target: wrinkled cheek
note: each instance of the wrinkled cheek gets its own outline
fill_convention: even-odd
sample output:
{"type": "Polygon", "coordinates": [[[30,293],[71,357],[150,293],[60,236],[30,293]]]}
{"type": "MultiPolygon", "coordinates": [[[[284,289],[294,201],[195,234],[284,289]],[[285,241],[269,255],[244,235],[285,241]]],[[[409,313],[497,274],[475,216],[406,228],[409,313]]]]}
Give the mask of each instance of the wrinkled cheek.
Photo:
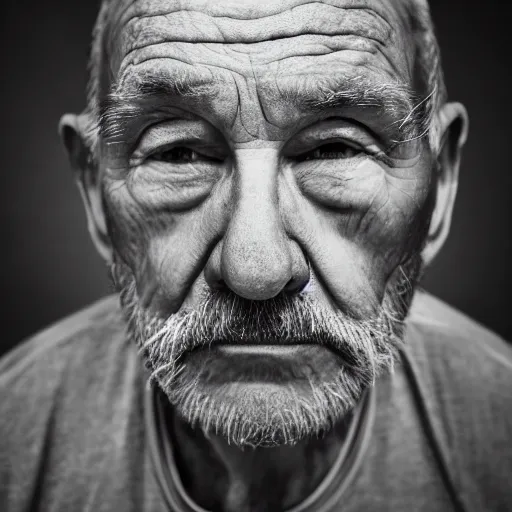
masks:
{"type": "Polygon", "coordinates": [[[394,176],[381,168],[371,168],[367,166],[352,174],[347,172],[341,179],[325,177],[321,199],[319,193],[313,198],[313,189],[303,187],[303,197],[294,197],[285,210],[290,212],[288,226],[305,249],[323,286],[338,307],[356,317],[366,317],[375,313],[382,302],[386,288],[394,272],[420,249],[428,225],[429,213],[429,173],[427,168],[406,170],[400,176],[394,176]]]}
{"type": "Polygon", "coordinates": [[[146,222],[150,215],[130,194],[125,182],[117,181],[105,183],[103,196],[109,234],[116,256],[137,275],[137,270],[144,266],[144,261],[148,253],[151,234],[151,223],[146,222]]]}
{"type": "Polygon", "coordinates": [[[382,184],[376,192],[372,201],[365,211],[357,212],[355,222],[359,227],[355,237],[358,246],[362,248],[372,268],[380,270],[378,273],[385,281],[397,266],[404,263],[420,250],[427,233],[431,210],[430,193],[428,183],[416,183],[417,187],[386,176],[382,184]]]}
{"type": "Polygon", "coordinates": [[[204,267],[206,261],[222,231],[223,221],[222,215],[208,199],[193,209],[185,211],[175,211],[164,206],[158,208],[144,197],[135,195],[125,182],[108,184],[105,188],[105,200],[110,234],[117,257],[130,268],[134,275],[141,305],[163,316],[176,312],[181,306],[192,285],[204,267]]]}

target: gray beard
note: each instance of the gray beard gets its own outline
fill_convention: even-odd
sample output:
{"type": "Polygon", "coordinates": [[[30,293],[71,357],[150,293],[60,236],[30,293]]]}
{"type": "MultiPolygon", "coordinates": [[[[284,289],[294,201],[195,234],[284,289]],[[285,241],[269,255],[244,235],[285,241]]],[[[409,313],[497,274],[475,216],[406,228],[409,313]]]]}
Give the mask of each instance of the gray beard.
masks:
{"type": "Polygon", "coordinates": [[[364,391],[382,374],[393,370],[402,342],[404,322],[410,305],[421,265],[420,256],[415,256],[408,264],[398,268],[389,284],[378,312],[369,319],[355,319],[339,311],[328,310],[316,303],[306,294],[278,297],[265,301],[252,301],[241,298],[230,292],[211,291],[195,310],[182,310],[163,319],[140,306],[133,274],[125,264],[113,264],[112,274],[127,322],[129,333],[139,348],[152,379],[166,395],[177,413],[193,427],[199,428],[206,434],[220,435],[236,446],[262,446],[291,445],[311,436],[320,436],[327,432],[359,403],[364,391]],[[216,384],[212,361],[204,357],[200,366],[192,364],[197,353],[209,354],[208,348],[221,344],[243,344],[297,345],[314,344],[331,349],[337,356],[338,363],[333,371],[326,372],[297,365],[297,378],[277,374],[268,375],[268,382],[283,381],[277,391],[254,391],[234,376],[232,383],[216,384]]]}

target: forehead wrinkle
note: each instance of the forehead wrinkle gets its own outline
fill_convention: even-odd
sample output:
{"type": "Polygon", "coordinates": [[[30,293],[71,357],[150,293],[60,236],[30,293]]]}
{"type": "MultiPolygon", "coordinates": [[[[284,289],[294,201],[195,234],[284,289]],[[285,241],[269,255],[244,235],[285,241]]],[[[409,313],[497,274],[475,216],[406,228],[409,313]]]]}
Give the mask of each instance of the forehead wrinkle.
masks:
{"type": "MultiPolygon", "coordinates": [[[[306,4],[326,4],[338,7],[366,8],[370,6],[369,0],[284,0],[280,2],[259,0],[255,1],[247,0],[243,1],[237,0],[224,0],[220,2],[217,0],[192,0],[180,1],[167,1],[166,10],[169,10],[169,4],[174,3],[176,10],[180,9],[197,11],[202,10],[206,10],[213,16],[229,16],[233,18],[243,20],[250,19],[265,18],[300,6],[306,4]]],[[[130,2],[132,6],[136,4],[137,11],[137,15],[143,14],[148,7],[155,3],[154,0],[137,0],[130,2]]],[[[159,6],[163,4],[163,2],[159,2],[159,6]]],[[[381,5],[379,2],[374,5],[381,5]]]]}
{"type": "MultiPolygon", "coordinates": [[[[205,11],[213,17],[228,17],[241,21],[246,20],[267,18],[282,13],[287,10],[292,10],[303,5],[309,4],[328,5],[340,8],[365,9],[370,11],[392,30],[392,26],[386,17],[389,13],[384,2],[371,2],[371,0],[285,0],[278,2],[247,1],[234,0],[230,1],[206,0],[171,1],[164,2],[157,0],[130,0],[123,6],[121,1],[119,3],[123,8],[119,12],[117,17],[123,25],[127,23],[131,17],[141,18],[148,14],[148,10],[153,9],[154,14],[166,14],[179,11],[201,12],[205,11]],[[175,10],[169,7],[174,2],[175,10]],[[132,6],[134,12],[128,12],[132,6]],[[155,9],[154,3],[158,4],[155,9]],[[187,6],[183,7],[186,2],[187,6]]],[[[393,7],[401,7],[395,1],[393,7]]]]}
{"type": "Polygon", "coordinates": [[[386,47],[373,39],[347,32],[342,35],[329,35],[309,33],[265,41],[250,43],[226,43],[200,42],[194,43],[181,41],[149,43],[131,49],[124,57],[118,68],[118,73],[123,73],[126,68],[131,65],[138,65],[150,59],[170,57],[192,65],[201,64],[207,66],[213,64],[208,52],[215,53],[215,57],[224,61],[235,63],[237,58],[248,58],[258,65],[265,65],[289,58],[320,56],[348,50],[372,54],[380,53],[385,59],[393,70],[399,73],[404,72],[386,51],[386,47]],[[198,47],[204,47],[203,53],[199,54],[198,47]]]}
{"type": "MultiPolygon", "coordinates": [[[[103,43],[104,51],[107,57],[111,83],[116,75],[114,64],[120,57],[121,53],[120,45],[114,43],[120,38],[120,34],[124,24],[122,20],[124,16],[137,2],[137,0],[128,0],[124,2],[120,0],[116,2],[115,0],[110,0],[111,2],[104,31],[104,39],[103,43]]],[[[109,0],[101,0],[105,2],[109,0]]]]}
{"type": "MultiPolygon", "coordinates": [[[[124,82],[130,87],[130,81],[137,82],[149,74],[161,71],[174,82],[177,76],[186,87],[188,79],[199,86],[216,82],[221,89],[228,79],[230,74],[234,74],[245,80],[253,80],[257,87],[264,84],[276,86],[275,82],[303,81],[314,76],[319,78],[318,83],[323,86],[330,84],[330,90],[345,90],[352,77],[373,76],[374,84],[398,84],[404,89],[409,81],[409,76],[404,77],[395,69],[384,69],[372,62],[373,54],[380,53],[379,49],[367,50],[358,45],[354,50],[346,43],[341,50],[336,49],[327,53],[326,49],[321,53],[287,55],[283,58],[267,62],[255,63],[252,53],[240,53],[241,60],[231,59],[223,52],[215,51],[221,58],[214,64],[209,64],[208,54],[195,54],[182,49],[176,52],[175,43],[166,43],[171,48],[159,48],[149,53],[136,64],[128,64],[120,82],[119,91],[124,82]],[[188,54],[193,65],[176,58],[176,54],[188,54]],[[349,56],[338,62],[338,54],[344,54],[349,56]],[[183,73],[183,68],[188,69],[187,73],[183,73]],[[285,62],[289,57],[290,63],[285,62]]],[[[223,44],[215,44],[215,49],[222,48],[223,44]]],[[[387,87],[393,96],[393,87],[387,87]]],[[[213,51],[213,47],[207,49],[213,51]]]]}
{"type": "MultiPolygon", "coordinates": [[[[188,67],[192,70],[200,69],[204,71],[219,69],[245,76],[252,76],[256,69],[259,76],[267,74],[271,75],[277,64],[281,69],[283,64],[294,73],[299,69],[317,72],[319,66],[331,72],[333,66],[357,66],[372,69],[379,69],[393,78],[399,77],[403,80],[411,78],[410,69],[406,64],[402,67],[392,59],[386,47],[359,36],[318,36],[310,34],[304,34],[285,41],[277,40],[243,44],[171,42],[152,44],[129,53],[122,61],[118,73],[124,79],[135,70],[143,74],[145,65],[152,61],[163,68],[174,69],[173,62],[188,67]],[[378,62],[379,55],[388,64],[389,70],[378,62]]],[[[340,74],[345,73],[344,69],[340,68],[340,74]]]]}
{"type": "MultiPolygon", "coordinates": [[[[113,10],[114,14],[112,18],[114,29],[119,35],[126,30],[125,22],[129,22],[136,14],[139,19],[151,19],[155,13],[169,12],[169,8],[163,11],[162,6],[171,6],[171,10],[177,11],[176,6],[183,5],[192,6],[187,12],[196,12],[207,7],[217,17],[231,18],[235,21],[243,22],[254,18],[254,13],[243,12],[243,6],[253,2],[209,2],[193,0],[188,2],[154,2],[150,0],[131,0],[127,2],[114,2],[118,5],[122,5],[122,9],[113,10]],[[234,16],[225,16],[227,9],[236,10],[239,6],[241,10],[234,16]]],[[[392,35],[397,33],[397,19],[401,26],[403,21],[391,4],[387,2],[355,1],[351,0],[343,1],[335,0],[323,2],[309,2],[302,0],[283,0],[279,2],[263,3],[260,9],[256,4],[252,5],[258,14],[257,18],[265,19],[270,18],[277,13],[284,13],[297,7],[308,6],[328,6],[335,7],[340,11],[354,12],[359,11],[372,18],[371,26],[376,27],[380,22],[384,28],[383,33],[392,35]]],[[[397,72],[405,71],[396,66],[406,65],[402,58],[400,63],[390,55],[389,45],[382,44],[380,40],[373,40],[372,53],[380,53],[394,72],[389,74],[389,70],[383,70],[391,76],[397,72]]],[[[271,44],[281,41],[295,47],[295,40],[284,37],[276,37],[265,42],[250,43],[246,46],[255,46],[261,44],[271,44]]],[[[245,44],[236,41],[225,43],[215,43],[211,46],[219,46],[219,50],[237,45],[241,46],[245,44]]],[[[360,62],[361,68],[375,68],[375,62],[360,62]]],[[[140,41],[135,36],[133,49],[129,53],[134,53],[140,41]]],[[[121,45],[115,44],[117,38],[115,37],[110,41],[114,48],[121,49],[121,45]]],[[[157,45],[149,45],[145,48],[152,51],[157,45]]],[[[230,70],[228,66],[219,66],[224,69],[230,70]]],[[[357,52],[365,51],[358,47],[357,52]]],[[[129,63],[123,59],[123,65],[129,63]]],[[[141,43],[140,50],[145,47],[141,43]]],[[[404,42],[399,36],[398,41],[404,42]]],[[[197,45],[197,42],[187,44],[197,45]]],[[[192,58],[191,63],[196,60],[192,58]]],[[[122,73],[125,79],[126,74],[122,73]]],[[[134,69],[137,64],[133,64],[134,69]]]]}
{"type": "MultiPolygon", "coordinates": [[[[332,20],[329,16],[317,26],[315,24],[321,16],[320,7],[310,4],[305,4],[303,16],[297,17],[291,9],[272,16],[280,17],[279,21],[260,23],[263,18],[251,19],[234,19],[228,16],[212,16],[203,12],[188,10],[177,10],[171,13],[157,14],[153,13],[131,18],[125,26],[125,31],[133,33],[131,40],[142,39],[141,44],[125,45],[127,51],[152,43],[162,42],[249,43],[280,39],[310,33],[333,35],[352,34],[373,39],[383,45],[388,41],[394,31],[389,24],[385,25],[379,22],[349,28],[337,23],[330,27],[332,20]],[[201,28],[195,34],[190,27],[196,25],[201,28]]],[[[357,11],[361,11],[361,15],[374,14],[367,9],[335,8],[342,10],[344,15],[351,16],[357,11]]],[[[326,7],[330,4],[316,3],[320,6],[326,7]]]]}
{"type": "Polygon", "coordinates": [[[130,19],[151,16],[151,12],[156,13],[175,12],[182,7],[189,11],[202,11],[210,13],[214,16],[228,15],[242,21],[257,17],[264,18],[295,9],[305,5],[324,6],[330,6],[349,11],[364,10],[390,32],[397,32],[397,25],[408,33],[410,27],[406,20],[405,11],[402,0],[377,1],[367,0],[331,0],[319,1],[297,0],[281,0],[277,2],[226,0],[221,2],[210,0],[167,1],[157,0],[110,0],[103,40],[105,49],[106,60],[111,62],[104,62],[105,69],[110,64],[110,78],[107,82],[113,80],[118,69],[116,64],[121,62],[123,50],[120,43],[120,37],[130,19]]]}
{"type": "MultiPolygon", "coordinates": [[[[336,23],[325,31],[332,35],[347,33],[375,38],[379,44],[386,44],[394,31],[393,25],[386,17],[393,18],[381,4],[371,5],[367,0],[349,4],[342,2],[306,2],[298,0],[279,2],[282,7],[278,10],[274,7],[273,11],[278,14],[269,14],[264,17],[281,16],[278,23],[274,23],[272,30],[268,29],[270,22],[266,21],[255,28],[253,21],[247,17],[236,19],[226,16],[222,19],[218,11],[225,8],[224,4],[208,5],[207,13],[190,8],[179,11],[178,7],[183,3],[166,4],[165,12],[161,7],[162,3],[146,2],[133,2],[117,24],[115,31],[118,35],[110,38],[110,46],[121,51],[123,58],[130,52],[152,43],[171,41],[238,43],[277,39],[305,33],[323,32],[322,27],[334,17],[340,17],[340,23],[336,23]],[[200,31],[191,31],[190,14],[202,15],[200,31]],[[210,26],[215,31],[204,36],[205,20],[211,21],[210,26]],[[219,19],[229,20],[227,30],[222,30],[218,23],[219,19]],[[171,18],[179,12],[189,14],[181,20],[171,18]],[[301,7],[307,16],[297,16],[295,11],[301,7]],[[324,21],[315,28],[315,20],[323,15],[324,21]],[[146,26],[133,26],[135,22],[145,20],[146,26]],[[342,16],[331,13],[330,7],[342,12],[342,16]],[[364,12],[363,16],[355,16],[356,11],[364,12]],[[353,17],[351,22],[347,23],[346,17],[353,17]],[[289,23],[287,28],[283,22],[289,23]],[[214,17],[208,11],[213,11],[214,17]]],[[[187,6],[205,7],[205,2],[190,1],[187,6]]],[[[266,4],[265,9],[270,9],[266,4]]]]}
{"type": "MultiPolygon", "coordinates": [[[[283,107],[287,110],[293,107],[307,116],[316,115],[325,111],[336,111],[340,113],[355,108],[381,113],[390,122],[385,131],[399,135],[412,134],[418,120],[409,113],[414,112],[412,90],[405,84],[387,81],[368,75],[296,75],[274,77],[263,81],[254,76],[257,97],[261,108],[262,116],[268,124],[274,124],[266,115],[266,104],[271,110],[283,107]]],[[[141,82],[131,83],[129,90],[113,92],[103,104],[100,121],[101,132],[103,136],[113,138],[124,135],[132,121],[144,116],[161,115],[166,107],[172,107],[175,99],[198,98],[211,103],[222,89],[213,74],[210,82],[204,80],[201,76],[177,71],[173,78],[181,76],[180,80],[171,80],[167,77],[151,77],[145,76],[141,82]]]]}

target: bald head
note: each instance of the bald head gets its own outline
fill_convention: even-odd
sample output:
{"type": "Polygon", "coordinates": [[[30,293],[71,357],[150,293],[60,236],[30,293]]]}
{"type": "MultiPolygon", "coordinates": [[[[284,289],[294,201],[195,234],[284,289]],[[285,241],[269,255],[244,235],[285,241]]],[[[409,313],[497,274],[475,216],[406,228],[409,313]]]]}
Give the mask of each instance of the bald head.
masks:
{"type": "MultiPolygon", "coordinates": [[[[98,119],[101,103],[111,91],[112,84],[116,79],[112,60],[118,58],[121,51],[118,41],[114,41],[127,14],[132,11],[142,18],[153,3],[157,13],[167,11],[166,18],[172,13],[174,18],[165,23],[168,33],[167,40],[191,41],[195,38],[193,27],[200,27],[200,36],[205,41],[221,43],[251,43],[267,39],[293,36],[295,32],[300,33],[301,28],[294,25],[294,16],[289,12],[293,9],[297,14],[296,19],[319,20],[318,25],[325,29],[325,21],[317,15],[322,9],[317,2],[311,4],[303,0],[289,0],[286,4],[274,2],[234,2],[228,1],[220,3],[191,0],[188,8],[198,11],[180,19],[178,6],[182,5],[171,1],[141,2],[130,0],[103,0],[93,33],[89,65],[89,78],[87,95],[88,109],[94,124],[98,119]],[[226,30],[204,27],[205,16],[209,12],[216,18],[224,18],[226,30]],[[237,18],[241,21],[249,21],[240,27],[236,27],[237,18]]],[[[387,0],[387,7],[373,10],[370,2],[364,2],[368,15],[368,31],[380,33],[380,38],[386,38],[393,29],[401,29],[402,42],[408,47],[412,61],[411,87],[415,94],[416,105],[415,118],[424,120],[417,133],[424,135],[430,132],[430,141],[433,146],[438,144],[436,129],[433,118],[440,105],[446,101],[446,92],[439,52],[427,0],[387,0]],[[395,27],[390,27],[386,16],[379,17],[379,12],[394,12],[395,27]]],[[[341,1],[332,0],[324,3],[325,12],[337,14],[331,18],[326,32],[330,35],[343,34],[343,24],[340,20],[349,16],[341,1]]],[[[319,31],[314,22],[309,21],[301,31],[314,33],[319,31]]],[[[150,25],[142,19],[136,26],[139,31],[150,25]]]]}

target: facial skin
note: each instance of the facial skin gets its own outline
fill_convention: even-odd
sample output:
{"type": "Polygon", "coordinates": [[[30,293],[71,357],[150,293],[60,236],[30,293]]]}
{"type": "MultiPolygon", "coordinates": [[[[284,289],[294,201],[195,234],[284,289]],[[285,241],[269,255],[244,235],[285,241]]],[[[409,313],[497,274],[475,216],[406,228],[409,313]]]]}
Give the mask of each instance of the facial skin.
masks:
{"type": "Polygon", "coordinates": [[[94,241],[113,268],[133,334],[143,351],[157,381],[182,416],[238,444],[292,444],[331,428],[355,405],[379,372],[391,368],[421,260],[429,264],[446,238],[456,189],[460,149],[465,141],[467,120],[462,105],[447,102],[436,115],[441,151],[433,153],[426,137],[416,137],[421,131],[414,107],[425,94],[413,95],[415,53],[402,2],[377,0],[309,2],[299,0],[234,2],[149,0],[114,3],[106,49],[110,60],[101,82],[109,84],[110,95],[104,99],[94,166],[83,156],[89,153],[81,117],[64,116],[61,131],[79,176],[94,241]],[[245,421],[248,426],[235,435],[230,428],[245,421]],[[236,408],[236,417],[228,420],[226,411],[236,408]],[[291,412],[283,421],[277,420],[285,409],[291,412]]]}

